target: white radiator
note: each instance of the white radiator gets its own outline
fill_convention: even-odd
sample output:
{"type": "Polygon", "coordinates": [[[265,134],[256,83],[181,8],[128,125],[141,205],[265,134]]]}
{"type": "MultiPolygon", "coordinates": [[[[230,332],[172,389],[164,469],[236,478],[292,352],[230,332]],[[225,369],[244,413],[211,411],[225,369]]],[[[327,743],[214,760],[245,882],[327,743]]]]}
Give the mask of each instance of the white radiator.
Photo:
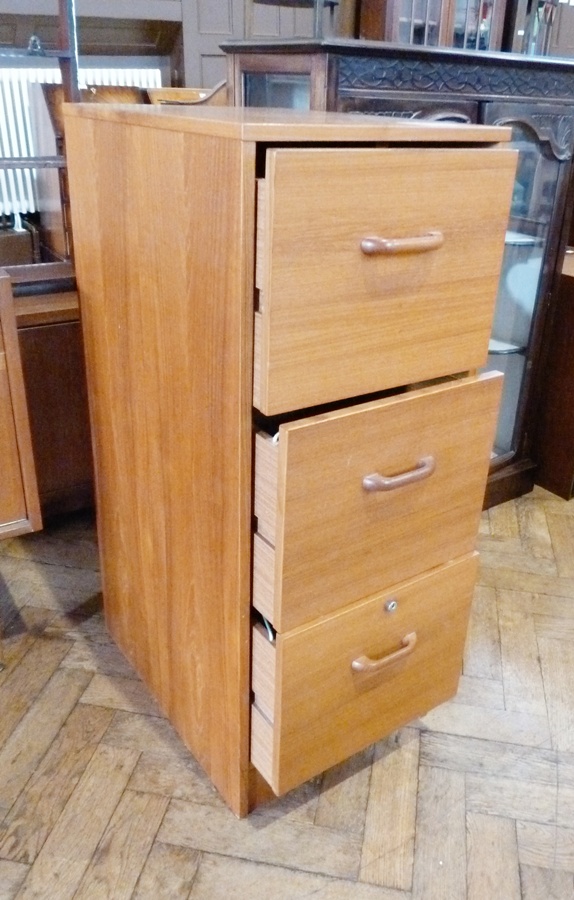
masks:
{"type": "MultiPolygon", "coordinates": [[[[40,154],[34,146],[34,134],[31,121],[29,85],[36,83],[61,83],[61,74],[59,68],[0,68],[0,157],[28,157],[40,154]]],[[[0,169],[0,215],[22,214],[37,211],[36,169],[0,169]]],[[[161,71],[157,68],[81,68],[79,75],[80,87],[87,85],[109,85],[147,87],[161,87],[161,71]]]]}

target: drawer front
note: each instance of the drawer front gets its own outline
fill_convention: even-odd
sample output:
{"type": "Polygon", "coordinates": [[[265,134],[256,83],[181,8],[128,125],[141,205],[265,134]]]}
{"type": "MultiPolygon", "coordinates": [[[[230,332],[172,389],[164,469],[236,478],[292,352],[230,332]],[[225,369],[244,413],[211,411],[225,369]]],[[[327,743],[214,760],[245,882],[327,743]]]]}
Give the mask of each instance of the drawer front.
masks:
{"type": "Polygon", "coordinates": [[[259,290],[259,310],[256,314],[254,404],[269,415],[472,369],[485,363],[502,256],[516,161],[515,151],[504,149],[339,149],[280,149],[268,151],[266,176],[259,188],[256,284],[259,290]],[[384,239],[385,244],[368,243],[371,238],[384,239]]]}
{"type": "Polygon", "coordinates": [[[257,529],[254,541],[253,605],[281,632],[291,629],[474,550],[490,457],[502,378],[497,372],[439,384],[344,410],[281,425],[278,440],[258,434],[256,439],[255,510],[257,529]],[[378,483],[376,474],[389,480],[378,483]]]}
{"type": "Polygon", "coordinates": [[[453,696],[457,688],[477,566],[477,553],[433,572],[313,624],[278,636],[271,644],[257,625],[254,629],[253,657],[252,762],[277,794],[281,794],[350,756],[453,696]]]}

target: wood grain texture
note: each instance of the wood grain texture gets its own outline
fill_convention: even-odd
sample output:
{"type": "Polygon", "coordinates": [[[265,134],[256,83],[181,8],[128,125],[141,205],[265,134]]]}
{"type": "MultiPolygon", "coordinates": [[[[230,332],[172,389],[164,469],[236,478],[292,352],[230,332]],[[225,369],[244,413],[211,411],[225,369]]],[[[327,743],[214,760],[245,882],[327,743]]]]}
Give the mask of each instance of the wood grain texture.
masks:
{"type": "Polygon", "coordinates": [[[416,794],[419,759],[419,737],[416,731],[407,728],[378,745],[373,763],[368,807],[366,813],[360,876],[363,881],[410,891],[412,886],[416,814],[416,794]]]}
{"type": "Polygon", "coordinates": [[[168,896],[174,900],[187,900],[194,880],[201,855],[198,851],[155,842],[146,861],[133,894],[133,900],[148,900],[153,897],[159,897],[163,894],[168,896]]]}
{"type": "Polygon", "coordinates": [[[207,136],[192,140],[180,134],[104,124],[96,133],[72,119],[68,141],[75,198],[77,258],[90,387],[107,620],[113,635],[234,809],[245,809],[247,753],[249,608],[251,327],[247,312],[246,285],[254,257],[245,239],[253,228],[253,149],[207,136]],[[107,212],[119,195],[126,197],[125,215],[112,232],[107,226],[107,212]],[[175,229],[170,205],[158,206],[160,196],[177,196],[184,228],[175,229]],[[84,189],[86,152],[99,190],[84,189]]]}
{"type": "Polygon", "coordinates": [[[204,108],[150,107],[135,105],[80,103],[64,109],[65,119],[102,120],[109,122],[154,128],[181,133],[205,134],[234,140],[297,143],[314,141],[343,142],[398,142],[406,144],[418,144],[432,142],[465,142],[480,144],[503,144],[511,139],[511,129],[505,127],[442,122],[404,120],[363,115],[352,119],[345,113],[301,110],[232,107],[204,108]]]}
{"type": "Polygon", "coordinates": [[[254,672],[254,739],[252,747],[252,761],[279,795],[367,746],[382,735],[388,734],[456,693],[477,561],[474,555],[393,588],[391,595],[399,603],[396,613],[385,613],[386,594],[358,603],[309,625],[276,636],[274,691],[271,690],[268,659],[261,676],[254,672]],[[378,660],[397,650],[405,634],[415,631],[418,639],[413,653],[406,659],[372,676],[353,673],[350,662],[362,654],[378,660]],[[260,714],[257,689],[260,682],[264,693],[264,708],[269,711],[270,699],[274,699],[272,719],[260,714]]]}
{"type": "Polygon", "coordinates": [[[54,894],[63,899],[74,896],[78,888],[126,786],[130,774],[137,760],[137,754],[132,751],[101,746],[96,749],[77,786],[31,868],[21,893],[22,897],[29,898],[44,897],[54,894]],[[107,789],[102,793],[101,779],[105,779],[107,789]]]}
{"type": "Polygon", "coordinates": [[[482,679],[487,678],[497,679],[500,683],[501,669],[501,657],[496,596],[494,590],[479,585],[476,590],[467,635],[464,664],[464,674],[470,676],[475,676],[482,679]]]}
{"type": "Polygon", "coordinates": [[[0,429],[1,443],[0,447],[3,463],[2,493],[0,497],[0,513],[2,524],[12,528],[14,522],[19,522],[21,527],[26,518],[26,506],[21,477],[18,449],[8,375],[6,353],[2,350],[0,354],[0,429]]]}
{"type": "Polygon", "coordinates": [[[502,891],[506,900],[521,900],[521,889],[518,871],[518,853],[515,827],[511,819],[501,818],[491,815],[469,814],[467,818],[468,880],[467,900],[484,900],[488,897],[495,897],[502,891]]]}
{"type": "Polygon", "coordinates": [[[263,537],[275,536],[275,551],[272,558],[268,544],[256,541],[253,593],[253,603],[281,633],[474,550],[502,380],[497,376],[467,378],[280,425],[278,442],[257,434],[255,465],[257,512],[262,520],[263,537]],[[391,476],[414,469],[420,459],[431,455],[437,464],[434,473],[424,481],[382,493],[369,493],[363,489],[363,478],[375,472],[391,476]],[[467,436],[473,434],[473,454],[469,456],[467,436]],[[275,488],[275,504],[270,498],[275,488]]]}
{"type": "MultiPolygon", "coordinates": [[[[247,812],[250,779],[249,740],[252,507],[252,397],[257,217],[264,218],[285,194],[290,175],[266,143],[334,142],[327,169],[324,149],[284,151],[304,178],[293,186],[293,213],[307,187],[324,180],[332,194],[338,178],[325,178],[333,159],[340,178],[356,168],[369,203],[374,177],[379,190],[393,182],[395,197],[406,192],[399,186],[412,177],[428,199],[431,181],[447,187],[446,173],[465,186],[479,164],[484,194],[492,195],[488,217],[482,193],[473,204],[473,227],[489,218],[484,253],[464,297],[451,285],[469,272],[459,253],[469,238],[468,201],[453,200],[452,215],[447,215],[443,191],[433,188],[443,212],[435,222],[456,234],[457,251],[413,292],[414,268],[403,264],[389,280],[391,298],[400,295],[407,281],[406,305],[425,296],[423,307],[435,309],[438,299],[466,306],[459,369],[469,370],[483,359],[505,221],[516,154],[490,145],[508,132],[331,115],[220,108],[209,111],[155,107],[88,105],[65,109],[77,272],[86,353],[97,484],[98,523],[106,617],[112,635],[209,777],[238,816],[247,812]],[[262,190],[258,206],[256,183],[264,168],[274,191],[262,190]],[[427,147],[437,136],[458,146],[441,152],[427,147]],[[381,142],[424,145],[423,149],[383,150],[381,142]],[[374,146],[353,152],[340,144],[367,141],[374,146]],[[489,147],[460,149],[461,140],[489,147]],[[109,210],[118,210],[110,229],[109,210]],[[283,172],[282,188],[273,180],[283,172]]],[[[357,581],[351,596],[337,595],[335,608],[379,593],[384,587],[473,551],[498,390],[496,379],[485,378],[475,392],[481,412],[453,386],[460,406],[472,407],[475,453],[464,465],[471,477],[448,495],[457,522],[438,523],[425,513],[427,536],[444,529],[441,552],[426,552],[414,569],[400,563],[381,580],[380,567],[367,581],[356,578],[361,565],[367,568],[379,549],[363,555],[345,576],[347,584],[357,581]]],[[[459,601],[447,593],[451,619],[438,618],[447,661],[437,663],[437,684],[404,710],[407,719],[455,692],[470,593],[467,576],[461,576],[459,601]]],[[[152,712],[132,688],[94,677],[83,701],[119,707],[108,737],[117,740],[123,724],[152,712]]],[[[425,377],[414,361],[428,356],[433,378],[457,368],[459,336],[450,307],[439,322],[450,350],[447,370],[438,362],[442,351],[413,355],[400,376],[377,373],[375,389],[425,377]]],[[[268,316],[274,301],[273,271],[285,263],[285,240],[271,229],[270,260],[262,266],[261,317],[268,316]]],[[[349,753],[398,723],[396,694],[392,716],[364,729],[346,746],[349,753]]],[[[333,283],[302,254],[301,263],[312,279],[298,284],[307,298],[325,282],[332,294],[333,283]]],[[[357,184],[353,171],[352,190],[341,191],[334,235],[327,235],[346,255],[339,233],[357,184]]],[[[455,403],[435,412],[434,434],[449,431],[455,403]]],[[[385,205],[406,229],[423,221],[404,215],[392,198],[385,205]]],[[[273,721],[285,699],[282,664],[273,699],[273,721]]],[[[313,403],[325,400],[320,378],[307,372],[313,403]]],[[[419,312],[388,325],[395,338],[420,317],[419,312]]],[[[271,368],[266,355],[270,323],[261,328],[261,370],[271,368]]],[[[359,341],[353,351],[357,367],[373,368],[359,341]]],[[[446,471],[461,467],[447,452],[439,465],[446,471]]],[[[338,399],[356,392],[358,384],[350,377],[338,399]]],[[[414,412],[419,394],[413,391],[401,405],[414,412]]],[[[306,247],[315,243],[315,225],[308,223],[306,247]]],[[[361,317],[348,334],[369,332],[361,317]]],[[[343,759],[341,743],[323,762],[343,759]]],[[[434,628],[424,615],[424,645],[434,628]]],[[[397,433],[403,428],[398,406],[393,408],[397,433]]],[[[320,598],[308,618],[326,612],[320,598]]],[[[290,260],[294,277],[300,269],[299,253],[290,260]]],[[[373,426],[379,444],[388,425],[373,426]]],[[[290,531],[298,529],[297,518],[288,513],[290,531]]],[[[95,671],[101,663],[87,660],[86,671],[95,671]]],[[[305,772],[319,772],[318,757],[305,772]]],[[[410,344],[428,329],[418,326],[410,344]]],[[[294,352],[292,362],[300,370],[301,358],[294,352]]],[[[348,566],[338,562],[339,581],[348,566]]],[[[280,789],[295,785],[291,774],[280,789]]],[[[310,549],[299,563],[308,567],[310,549]]],[[[400,452],[391,465],[404,465],[400,452]]]]}
{"type": "Polygon", "coordinates": [[[59,669],[52,676],[50,680],[7,739],[0,750],[0,805],[11,806],[34,772],[89,681],[89,677],[83,672],[59,669]]]}
{"type": "Polygon", "coordinates": [[[18,332],[39,493],[44,514],[49,515],[89,507],[93,501],[93,471],[83,346],[80,322],[75,321],[21,328],[18,332]]]}
{"type": "Polygon", "coordinates": [[[0,720],[0,743],[4,742],[26,713],[54,673],[71,647],[69,642],[54,640],[48,648],[43,648],[37,645],[30,647],[21,665],[14,668],[13,673],[8,673],[0,686],[0,702],[2,709],[2,716],[0,720]]]}
{"type": "Polygon", "coordinates": [[[447,897],[451,900],[466,900],[466,851],[465,828],[466,822],[464,796],[464,778],[462,774],[434,768],[429,769],[422,767],[419,772],[419,782],[417,812],[417,852],[414,868],[412,898],[418,900],[443,900],[447,897]]]}
{"type": "Polygon", "coordinates": [[[400,149],[371,150],[279,150],[268,151],[264,227],[257,251],[267,259],[262,267],[261,384],[256,390],[261,412],[270,415],[468,370],[485,364],[500,270],[516,157],[506,150],[464,149],[400,149]],[[391,240],[419,237],[434,230],[444,235],[444,244],[437,251],[368,256],[361,252],[361,240],[374,235],[391,240]],[[468,265],[478,230],[481,235],[481,251],[470,271],[468,265]]]}
{"type": "Polygon", "coordinates": [[[9,861],[0,860],[0,881],[5,896],[7,900],[11,900],[17,895],[18,891],[28,872],[28,867],[22,864],[9,861]]]}
{"type": "MultiPolygon", "coordinates": [[[[465,881],[464,899],[570,900],[574,893],[574,753],[557,747],[568,733],[569,687],[574,676],[574,662],[567,650],[571,643],[574,586],[569,576],[542,579],[543,594],[524,593],[521,585],[533,575],[522,572],[515,542],[519,533],[503,535],[490,510],[482,516],[481,549],[493,542],[510,547],[503,569],[482,566],[481,579],[491,584],[475,594],[477,629],[495,635],[489,623],[498,618],[498,601],[508,607],[511,577],[518,586],[517,599],[536,624],[548,707],[544,715],[513,711],[484,705],[494,682],[502,687],[502,669],[482,668],[483,647],[471,641],[465,655],[474,682],[485,681],[489,689],[466,694],[465,703],[451,702],[279,799],[271,799],[240,824],[165,718],[86,704],[83,689],[67,719],[58,723],[55,737],[8,809],[0,800],[0,896],[14,900],[46,845],[49,850],[22,895],[59,898],[81,890],[96,897],[112,882],[119,897],[133,887],[134,900],[162,897],[220,900],[243,893],[247,897],[268,896],[284,900],[317,894],[329,900],[408,900],[431,897],[436,884],[441,900],[455,896],[456,886],[465,881]],[[126,793],[174,801],[175,814],[169,814],[144,858],[146,822],[111,818],[126,793]],[[390,886],[398,870],[414,874],[412,890],[390,886]],[[408,840],[412,804],[418,808],[413,842],[408,840]],[[368,872],[376,872],[377,883],[366,882],[360,870],[369,859],[368,872]],[[399,864],[389,845],[396,839],[399,864]],[[481,613],[488,619],[484,630],[479,623],[481,613]],[[131,853],[131,834],[139,851],[131,853]]],[[[11,593],[19,600],[4,640],[12,683],[23,685],[36,666],[45,675],[54,664],[53,643],[90,644],[90,653],[69,654],[59,666],[75,662],[88,678],[108,668],[111,640],[102,629],[100,603],[85,603],[86,566],[93,565],[85,547],[95,539],[92,524],[74,528],[71,520],[65,527],[50,522],[46,531],[0,544],[0,601],[4,612],[11,593]],[[22,589],[22,584],[38,586],[65,566],[68,580],[54,583],[50,593],[22,589]],[[77,609],[69,610],[75,593],[77,609]]],[[[536,488],[532,496],[511,502],[504,518],[518,522],[517,505],[534,504],[546,515],[572,518],[572,506],[536,488]]],[[[529,683],[530,654],[516,655],[517,677],[529,683]]],[[[126,665],[121,678],[140,679],[126,665]]],[[[10,701],[0,702],[1,714],[10,714],[10,701]]],[[[99,677],[93,691],[104,702],[99,677]]],[[[19,725],[4,738],[12,744],[19,725]]],[[[556,572],[568,568],[555,558],[556,572]]],[[[136,810],[130,798],[121,808],[136,810]]],[[[36,715],[38,734],[45,729],[36,715]]]]}
{"type": "Polygon", "coordinates": [[[18,342],[10,278],[5,271],[0,269],[0,456],[2,460],[2,477],[0,481],[0,537],[4,537],[29,532],[41,528],[41,516],[24,386],[21,360],[18,342]]]}
{"type": "Polygon", "coordinates": [[[76,707],[62,727],[47,753],[20,794],[3,823],[1,828],[0,857],[29,864],[33,863],[95,751],[112,717],[111,710],[76,707]]]}
{"type": "Polygon", "coordinates": [[[543,679],[540,669],[539,652],[534,619],[528,610],[530,598],[517,591],[500,591],[498,595],[498,617],[502,658],[502,673],[504,688],[506,709],[521,712],[527,710],[543,715],[546,711],[546,702],[543,679]],[[529,672],[527,681],[524,672],[529,672]]]}
{"type": "Polygon", "coordinates": [[[335,831],[329,828],[321,828],[289,819],[285,822],[279,817],[263,813],[240,821],[232,820],[227,811],[193,805],[180,801],[172,801],[159,831],[158,839],[163,842],[241,858],[256,861],[273,861],[274,865],[289,866],[295,853],[299,857],[301,870],[329,875],[340,878],[354,877],[359,864],[361,841],[358,836],[335,831]]]}
{"type": "Polygon", "coordinates": [[[61,324],[67,322],[77,322],[79,318],[79,299],[76,291],[65,292],[40,295],[23,296],[14,298],[14,305],[17,327],[22,328],[50,324],[61,324]]]}
{"type": "Polygon", "coordinates": [[[313,821],[317,824],[339,830],[347,830],[359,834],[363,834],[370,789],[371,768],[375,748],[371,746],[361,753],[356,754],[338,766],[328,770],[322,780],[321,791],[317,798],[317,804],[313,821]]]}
{"type": "Polygon", "coordinates": [[[125,790],[101,839],[74,897],[80,900],[91,900],[96,896],[131,899],[137,880],[150,851],[168,804],[169,799],[156,795],[125,790]]]}

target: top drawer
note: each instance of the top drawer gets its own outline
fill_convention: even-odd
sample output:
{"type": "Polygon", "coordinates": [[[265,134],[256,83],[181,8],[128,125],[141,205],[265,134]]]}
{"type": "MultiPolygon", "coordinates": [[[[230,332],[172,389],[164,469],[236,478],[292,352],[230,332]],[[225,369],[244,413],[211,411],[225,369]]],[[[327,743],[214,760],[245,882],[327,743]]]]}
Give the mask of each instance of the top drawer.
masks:
{"type": "Polygon", "coordinates": [[[256,285],[259,290],[259,309],[256,314],[254,404],[267,416],[476,368],[485,362],[502,257],[516,162],[516,151],[496,148],[466,149],[320,149],[268,149],[265,180],[259,182],[256,285]]]}

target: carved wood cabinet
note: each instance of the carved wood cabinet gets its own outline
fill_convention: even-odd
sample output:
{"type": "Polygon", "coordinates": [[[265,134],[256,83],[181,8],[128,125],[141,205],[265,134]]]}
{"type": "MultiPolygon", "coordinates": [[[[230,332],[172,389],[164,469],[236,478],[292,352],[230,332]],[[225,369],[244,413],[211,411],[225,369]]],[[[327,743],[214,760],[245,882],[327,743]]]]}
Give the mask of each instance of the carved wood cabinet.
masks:
{"type": "MultiPolygon", "coordinates": [[[[540,389],[551,336],[552,309],[562,296],[556,290],[565,245],[562,224],[568,204],[574,129],[574,65],[566,60],[534,58],[502,53],[466,53],[454,50],[391,45],[375,42],[326,39],[320,42],[232,42],[222,45],[228,54],[228,73],[232,102],[239,105],[284,105],[388,116],[403,119],[471,122],[509,125],[519,159],[487,367],[505,371],[505,385],[484,506],[490,506],[530,491],[535,481],[540,448],[535,438],[541,407],[540,389]]],[[[475,258],[479,258],[482,234],[477,230],[475,258]]]]}
{"type": "Polygon", "coordinates": [[[457,688],[477,560],[475,544],[502,376],[474,371],[485,362],[516,161],[507,129],[394,121],[321,113],[216,108],[79,106],[65,110],[73,221],[96,465],[97,508],[106,618],[110,631],[231,808],[240,816],[269,792],[284,793],[453,695],[457,688]],[[477,226],[483,235],[481,258],[467,271],[477,226]],[[107,227],[110,208],[115,210],[115,229],[107,227]],[[172,228],[174,203],[179,211],[177,231],[172,228]]]}

